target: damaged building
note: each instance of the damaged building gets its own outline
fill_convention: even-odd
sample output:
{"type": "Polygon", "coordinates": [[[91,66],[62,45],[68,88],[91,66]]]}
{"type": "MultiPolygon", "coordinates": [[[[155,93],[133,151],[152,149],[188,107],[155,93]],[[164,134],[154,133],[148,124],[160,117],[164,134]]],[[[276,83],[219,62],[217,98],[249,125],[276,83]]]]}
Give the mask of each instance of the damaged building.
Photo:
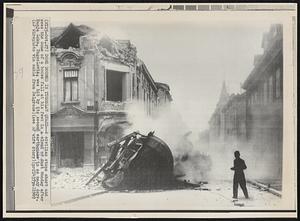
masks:
{"type": "Polygon", "coordinates": [[[283,76],[282,25],[277,24],[271,26],[269,32],[264,34],[262,43],[262,47],[264,51],[262,55],[256,55],[254,58],[254,67],[242,86],[245,91],[244,93],[235,95],[228,95],[225,84],[224,83],[218,104],[209,122],[209,140],[210,148],[220,147],[225,148],[229,145],[244,147],[245,151],[252,155],[255,162],[253,162],[253,170],[258,171],[257,174],[263,174],[264,179],[282,180],[282,173],[283,109],[283,76]]]}
{"type": "MultiPolygon", "coordinates": [[[[77,26],[72,23],[66,27],[51,29],[51,110],[51,168],[56,169],[60,167],[70,167],[97,166],[106,162],[109,151],[106,144],[122,136],[124,129],[129,127],[130,123],[127,118],[128,109],[134,101],[142,103],[147,114],[152,117],[160,104],[159,95],[160,88],[153,79],[144,62],[137,57],[137,48],[128,40],[114,40],[104,34],[100,33],[89,27],[84,25],[77,26]]],[[[169,86],[164,92],[169,97],[169,86]]]]}

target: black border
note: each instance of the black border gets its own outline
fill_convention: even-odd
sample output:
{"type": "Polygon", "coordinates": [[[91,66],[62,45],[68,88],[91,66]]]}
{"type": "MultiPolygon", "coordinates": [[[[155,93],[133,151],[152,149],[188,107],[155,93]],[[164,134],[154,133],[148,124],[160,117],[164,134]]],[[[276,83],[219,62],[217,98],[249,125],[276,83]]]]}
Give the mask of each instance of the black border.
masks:
{"type": "MultiPolygon", "coordinates": [[[[188,1],[180,0],[175,0],[171,1],[163,0],[154,0],[150,1],[140,0],[125,0],[123,1],[119,0],[115,1],[107,0],[103,0],[99,1],[95,0],[61,0],[50,0],[52,1],[44,0],[24,0],[20,1],[16,0],[6,1],[8,0],[3,0],[2,5],[12,3],[12,4],[17,3],[53,3],[57,4],[72,3],[96,3],[100,4],[129,3],[168,3],[171,5],[178,3],[186,4],[200,4],[204,3],[209,5],[213,3],[228,4],[233,3],[239,4],[246,3],[250,4],[255,3],[259,4],[262,3],[270,3],[274,4],[279,3],[295,3],[297,6],[297,35],[298,33],[298,13],[299,9],[298,0],[259,0],[261,1],[253,0],[236,0],[238,1],[230,0],[210,0],[212,1],[204,0],[186,0],[188,1]]],[[[297,210],[8,210],[5,212],[10,214],[17,213],[67,213],[71,214],[78,213],[180,213],[184,214],[191,213],[240,213],[244,212],[251,213],[296,213],[298,218],[298,214],[297,210]]],[[[9,5],[6,5],[8,14],[8,17],[13,17],[14,13],[14,9],[8,9],[9,5]]],[[[15,10],[18,11],[64,11],[62,10],[15,10]]],[[[64,10],[67,11],[104,11],[102,10],[64,10]]],[[[296,176],[296,182],[298,182],[298,176],[296,176]]],[[[134,11],[132,10],[121,10],[124,11],[134,11]]],[[[108,11],[117,11],[115,10],[105,10],[108,11]]],[[[137,10],[140,11],[149,11],[147,10],[137,10]]],[[[183,11],[181,10],[171,10],[174,11],[183,11]]],[[[258,220],[263,218],[254,218],[258,220]]],[[[215,218],[207,218],[210,219],[217,219],[215,218]]],[[[202,10],[195,10],[200,12],[202,10]]],[[[298,55],[298,49],[297,51],[297,57],[298,55]]],[[[269,11],[267,10],[261,10],[264,11],[269,11]]],[[[298,130],[298,123],[297,128],[298,130]]],[[[3,179],[3,172],[2,177],[3,179]]],[[[298,196],[297,201],[298,203],[298,196]]]]}

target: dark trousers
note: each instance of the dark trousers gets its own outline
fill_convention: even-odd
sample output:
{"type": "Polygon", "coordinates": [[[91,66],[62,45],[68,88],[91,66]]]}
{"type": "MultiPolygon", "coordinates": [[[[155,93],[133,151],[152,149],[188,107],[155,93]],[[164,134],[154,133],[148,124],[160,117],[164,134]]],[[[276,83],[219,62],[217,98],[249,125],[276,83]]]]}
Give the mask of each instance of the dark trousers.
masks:
{"type": "Polygon", "coordinates": [[[246,181],[244,175],[242,174],[243,175],[237,174],[234,175],[233,186],[233,198],[237,198],[238,196],[238,186],[239,184],[244,194],[245,198],[248,198],[248,193],[246,185],[246,181]]]}

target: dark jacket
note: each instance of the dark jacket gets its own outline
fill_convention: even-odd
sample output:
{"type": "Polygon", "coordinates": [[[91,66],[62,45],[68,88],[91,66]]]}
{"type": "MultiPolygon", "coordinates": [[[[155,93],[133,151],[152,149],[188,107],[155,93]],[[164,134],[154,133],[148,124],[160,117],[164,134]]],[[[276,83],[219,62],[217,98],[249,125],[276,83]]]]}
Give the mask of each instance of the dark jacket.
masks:
{"type": "Polygon", "coordinates": [[[243,159],[239,158],[236,158],[234,161],[234,167],[230,168],[235,171],[235,176],[237,175],[241,175],[243,176],[244,174],[243,169],[244,171],[247,167],[243,159]]]}

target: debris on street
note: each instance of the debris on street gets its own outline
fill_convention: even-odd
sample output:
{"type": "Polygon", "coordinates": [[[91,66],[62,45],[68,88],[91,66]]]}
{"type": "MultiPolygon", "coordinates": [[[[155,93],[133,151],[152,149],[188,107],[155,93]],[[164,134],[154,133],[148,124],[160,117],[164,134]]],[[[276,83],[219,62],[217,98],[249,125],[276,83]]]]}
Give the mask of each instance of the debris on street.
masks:
{"type": "Polygon", "coordinates": [[[64,167],[66,168],[59,168],[56,172],[52,172],[51,175],[51,189],[102,189],[102,188],[100,184],[101,180],[101,176],[100,175],[97,179],[93,180],[89,186],[84,185],[87,179],[94,174],[93,168],[86,168],[82,167],[74,168],[68,168],[64,167]]]}

